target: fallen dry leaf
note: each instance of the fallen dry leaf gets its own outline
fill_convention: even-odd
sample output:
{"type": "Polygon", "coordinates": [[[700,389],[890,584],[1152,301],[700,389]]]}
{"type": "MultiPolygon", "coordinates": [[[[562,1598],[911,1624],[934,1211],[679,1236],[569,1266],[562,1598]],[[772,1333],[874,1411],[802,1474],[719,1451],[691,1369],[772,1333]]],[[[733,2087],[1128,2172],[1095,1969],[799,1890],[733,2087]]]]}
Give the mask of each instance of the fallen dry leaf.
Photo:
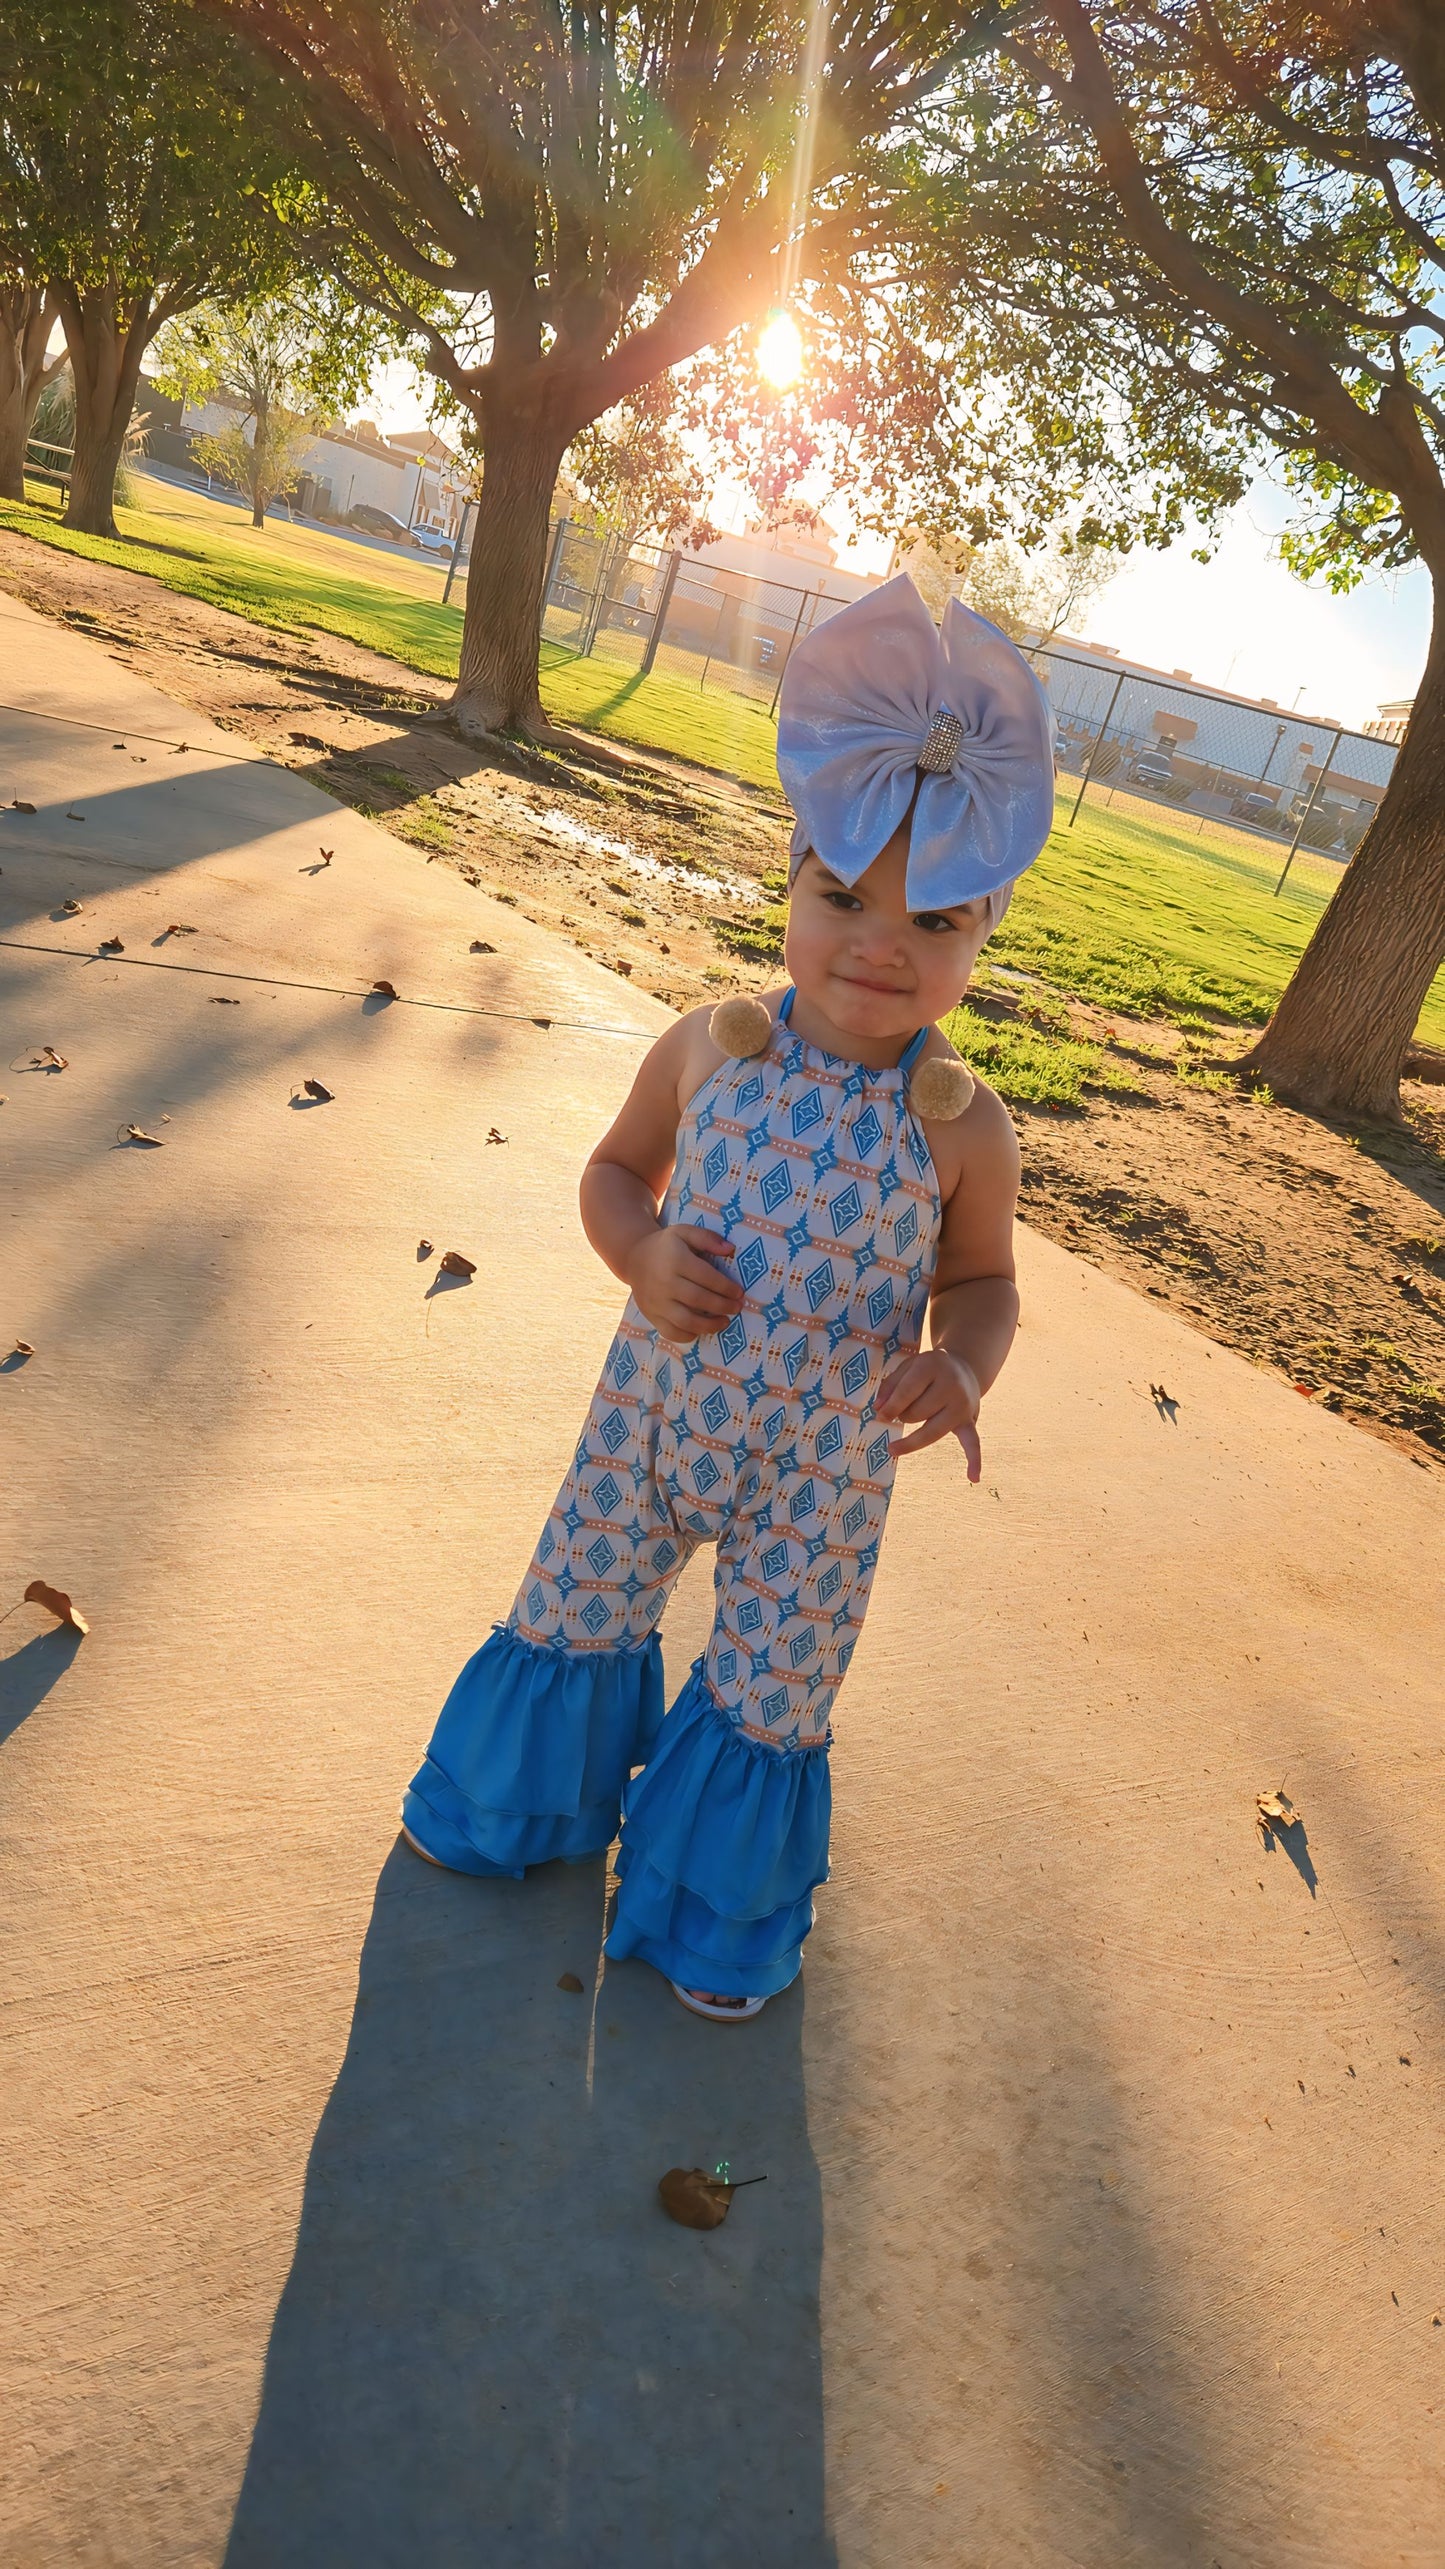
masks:
{"type": "Polygon", "coordinates": [[[1301,1823],[1301,1814],[1280,1787],[1277,1791],[1256,1795],[1256,1807],[1260,1821],[1267,1828],[1287,1829],[1301,1823]]]}
{"type": "Polygon", "coordinates": [[[168,925],[165,934],[170,935],[188,935],[198,933],[198,929],[191,924],[173,922],[168,925]]]}
{"type": "Polygon", "coordinates": [[[233,1005],[241,1004],[239,999],[229,996],[210,994],[210,1004],[233,1005]]]}
{"type": "Polygon", "coordinates": [[[17,798],[13,801],[12,808],[18,812],[34,815],[37,807],[31,802],[17,798]]]}
{"type": "Polygon", "coordinates": [[[86,1634],[89,1629],[86,1619],[75,1607],[69,1595],[51,1586],[43,1580],[36,1579],[29,1584],[24,1593],[25,1601],[39,1604],[56,1616],[59,1621],[82,1634],[86,1634]]]}
{"type": "Polygon", "coordinates": [[[335,851],[320,847],[319,852],[322,863],[329,866],[333,859],[335,851]]]}
{"type": "Polygon", "coordinates": [[[473,953],[494,953],[498,950],[490,943],[480,940],[473,940],[469,950],[473,953]]]}
{"type": "Polygon", "coordinates": [[[120,1138],[153,1147],[165,1147],[161,1138],[152,1135],[133,1123],[121,1127],[120,1138]]]}
{"type": "Polygon", "coordinates": [[[335,1094],[315,1078],[307,1077],[302,1084],[305,1094],[320,1102],[331,1102],[335,1094]]]}
{"type": "Polygon", "coordinates": [[[113,937],[105,939],[100,942],[99,951],[103,953],[121,953],[125,950],[122,941],[118,938],[113,937]]]}
{"type": "Polygon", "coordinates": [[[733,2194],[743,2185],[767,2181],[760,2177],[730,2183],[697,2167],[689,2169],[674,2168],[665,2173],[658,2185],[659,2198],[670,2218],[681,2225],[701,2230],[715,2229],[726,2219],[733,2194]]]}
{"type": "Polygon", "coordinates": [[[24,1357],[28,1357],[34,1354],[35,1350],[31,1343],[21,1340],[17,1340],[12,1352],[24,1357]]]}
{"type": "Polygon", "coordinates": [[[509,1138],[494,1126],[489,1129],[486,1139],[488,1144],[505,1144],[509,1138]]]}
{"type": "Polygon", "coordinates": [[[433,1244],[428,1238],[422,1238],[418,1245],[418,1255],[429,1256],[433,1253],[433,1244]]]}
{"type": "Polygon", "coordinates": [[[452,1275],[471,1277],[476,1271],[475,1262],[469,1260],[461,1253],[450,1250],[442,1255],[440,1262],[440,1271],[452,1275]]]}
{"type": "Polygon", "coordinates": [[[86,816],[74,810],[68,810],[65,816],[69,819],[79,822],[84,822],[86,816]]]}
{"type": "Polygon", "coordinates": [[[393,999],[398,998],[398,994],[390,979],[376,979],[371,986],[372,992],[393,999]]]}
{"type": "Polygon", "coordinates": [[[60,905],[63,915],[76,915],[80,913],[83,905],[77,898],[69,896],[60,905]]]}
{"type": "Polygon", "coordinates": [[[582,1980],[575,1974],[569,1971],[562,1974],[556,1984],[559,1990],[572,1994],[582,1994],[584,1987],[582,1980]]]}

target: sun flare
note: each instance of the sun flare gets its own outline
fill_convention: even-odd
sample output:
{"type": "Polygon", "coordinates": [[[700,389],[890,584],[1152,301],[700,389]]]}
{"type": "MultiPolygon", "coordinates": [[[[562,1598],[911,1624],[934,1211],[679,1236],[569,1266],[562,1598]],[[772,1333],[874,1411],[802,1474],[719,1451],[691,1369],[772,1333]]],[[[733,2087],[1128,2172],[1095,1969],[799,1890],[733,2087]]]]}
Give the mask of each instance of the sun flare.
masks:
{"type": "Polygon", "coordinates": [[[773,315],[760,333],[756,350],[756,360],[759,372],[765,382],[775,390],[787,390],[797,381],[803,366],[803,343],[798,327],[789,313],[780,312],[773,315]]]}

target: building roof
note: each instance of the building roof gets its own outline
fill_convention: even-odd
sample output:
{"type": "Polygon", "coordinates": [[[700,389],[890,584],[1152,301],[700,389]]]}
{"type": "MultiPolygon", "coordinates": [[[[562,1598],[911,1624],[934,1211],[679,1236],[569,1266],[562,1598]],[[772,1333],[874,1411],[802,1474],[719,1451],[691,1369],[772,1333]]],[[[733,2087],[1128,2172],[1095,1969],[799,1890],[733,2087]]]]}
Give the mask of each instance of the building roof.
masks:
{"type": "Polygon", "coordinates": [[[1040,646],[1044,653],[1103,662],[1129,676],[1155,680],[1170,687],[1301,723],[1331,730],[1348,731],[1359,728],[1318,712],[1301,713],[1267,697],[1250,697],[1198,679],[1185,669],[1167,670],[1123,656],[1118,647],[1083,640],[1061,631],[1040,646]]]}

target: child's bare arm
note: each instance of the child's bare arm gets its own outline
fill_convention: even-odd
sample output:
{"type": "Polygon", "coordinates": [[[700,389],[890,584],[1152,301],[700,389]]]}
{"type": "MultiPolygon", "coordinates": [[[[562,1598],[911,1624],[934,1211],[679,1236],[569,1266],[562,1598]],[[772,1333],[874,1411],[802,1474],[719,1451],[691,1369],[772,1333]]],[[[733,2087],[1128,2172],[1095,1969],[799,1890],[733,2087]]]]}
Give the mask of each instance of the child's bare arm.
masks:
{"type": "Polygon", "coordinates": [[[698,1010],[668,1029],[646,1056],[627,1101],[587,1164],[579,1191],[583,1225],[592,1246],[630,1290],[644,1314],[664,1336],[680,1344],[719,1327],[743,1302],[742,1288],[712,1262],[733,1254],[722,1237],[688,1225],[662,1226],[658,1213],[674,1164],[678,1125],[685,1104],[722,1056],[707,1034],[708,1010],[698,1010]]]}
{"type": "Polygon", "coordinates": [[[1003,1367],[1016,1331],[1019,1307],[1011,1242],[1020,1168],[1017,1138],[1006,1109],[995,1093],[980,1083],[947,1154],[954,1183],[946,1196],[930,1310],[931,1349],[904,1360],[886,1379],[876,1409],[881,1418],[923,1422],[894,1447],[898,1454],[916,1451],[954,1432],[965,1449],[972,1481],[980,1478],[981,1460],[976,1423],[982,1397],[1003,1367]]]}

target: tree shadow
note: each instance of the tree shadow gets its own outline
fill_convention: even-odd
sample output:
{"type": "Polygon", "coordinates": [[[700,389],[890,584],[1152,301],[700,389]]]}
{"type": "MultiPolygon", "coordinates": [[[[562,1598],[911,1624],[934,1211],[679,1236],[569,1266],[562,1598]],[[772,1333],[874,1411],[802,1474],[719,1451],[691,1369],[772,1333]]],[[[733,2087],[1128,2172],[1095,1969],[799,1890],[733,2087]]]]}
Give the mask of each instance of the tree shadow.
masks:
{"type": "Polygon", "coordinates": [[[644,1966],[599,1967],[605,1868],[549,1866],[519,1885],[433,1872],[399,1844],[383,1867],[364,1950],[349,2046],[311,2152],[292,2268],[273,2325],[257,2422],[224,2569],[469,2569],[486,2557],[539,2569],[829,2565],[835,2558],[824,2525],[819,2319],[820,2192],[803,2099],[800,1983],[743,2033],[692,2021],[644,1966]],[[719,2163],[770,2180],[739,2195],[723,2228],[706,2236],[673,2226],[657,2204],[656,2183],[668,2166],[719,2163]],[[558,1987],[563,1971],[582,1979],[582,1995],[558,1987]]]}
{"type": "Polygon", "coordinates": [[[83,1637],[70,1626],[60,1626],[36,1636],[0,1662],[0,1748],[47,1696],[71,1666],[83,1637]]]}

